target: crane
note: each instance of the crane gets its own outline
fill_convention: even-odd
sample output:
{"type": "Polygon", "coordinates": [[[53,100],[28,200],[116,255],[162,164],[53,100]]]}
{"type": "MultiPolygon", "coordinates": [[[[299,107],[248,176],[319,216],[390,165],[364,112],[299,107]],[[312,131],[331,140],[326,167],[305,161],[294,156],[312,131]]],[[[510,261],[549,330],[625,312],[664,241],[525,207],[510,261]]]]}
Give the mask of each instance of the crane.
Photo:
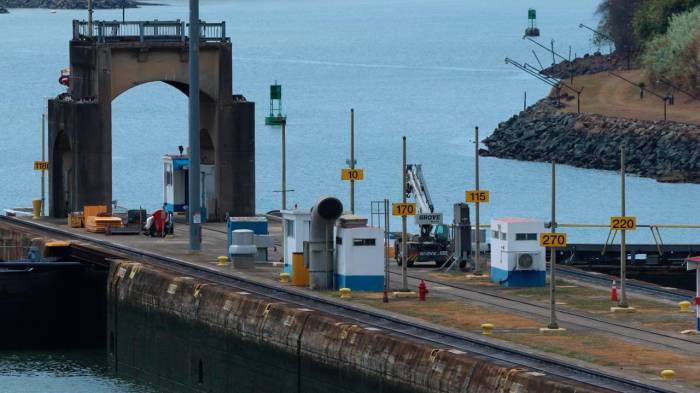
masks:
{"type": "MultiPolygon", "coordinates": [[[[450,240],[448,227],[442,223],[442,213],[436,212],[422,170],[421,164],[407,164],[406,168],[407,182],[405,193],[410,198],[416,199],[416,223],[420,228],[420,234],[416,236],[410,236],[407,242],[408,266],[412,266],[415,261],[421,262],[434,261],[438,266],[442,266],[448,258],[448,252],[450,240]]],[[[396,244],[396,253],[397,263],[401,262],[400,245],[400,240],[396,244]]]]}

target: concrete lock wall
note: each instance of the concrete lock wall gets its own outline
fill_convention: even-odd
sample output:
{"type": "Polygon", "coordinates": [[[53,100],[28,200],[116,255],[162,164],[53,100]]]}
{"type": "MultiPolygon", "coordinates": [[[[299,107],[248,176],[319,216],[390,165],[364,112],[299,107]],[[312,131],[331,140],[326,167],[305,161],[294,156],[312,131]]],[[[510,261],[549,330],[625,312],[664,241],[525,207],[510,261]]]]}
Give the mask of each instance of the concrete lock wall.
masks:
{"type": "Polygon", "coordinates": [[[470,392],[598,392],[567,381],[459,351],[433,347],[427,342],[412,339],[375,328],[357,325],[340,317],[298,307],[253,294],[249,294],[190,277],[185,277],[130,261],[116,261],[111,268],[108,287],[108,345],[110,364],[117,374],[134,374],[151,379],[166,389],[214,392],[470,392]]]}
{"type": "MultiPolygon", "coordinates": [[[[112,134],[111,103],[117,96],[138,85],[158,81],[168,84],[189,95],[189,61],[187,44],[180,42],[149,42],[145,44],[130,42],[104,43],[75,40],[70,43],[70,96],[49,100],[49,130],[50,190],[49,195],[50,215],[63,218],[70,211],[81,210],[85,204],[112,204],[112,140],[121,136],[112,134]]],[[[215,208],[209,211],[209,220],[223,220],[227,213],[232,216],[250,216],[255,214],[254,117],[254,103],[246,101],[244,97],[232,95],[232,66],[230,42],[202,42],[200,53],[200,135],[204,135],[202,146],[202,158],[215,165],[215,208]]]]}

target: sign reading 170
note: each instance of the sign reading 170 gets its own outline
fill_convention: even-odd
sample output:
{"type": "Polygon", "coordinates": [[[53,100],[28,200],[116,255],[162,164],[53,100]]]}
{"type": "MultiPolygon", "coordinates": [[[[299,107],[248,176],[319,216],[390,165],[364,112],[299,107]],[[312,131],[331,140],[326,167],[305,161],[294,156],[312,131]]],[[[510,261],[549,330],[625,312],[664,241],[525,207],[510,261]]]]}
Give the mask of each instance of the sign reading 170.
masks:
{"type": "Polygon", "coordinates": [[[397,216],[414,216],[416,213],[416,203],[392,203],[392,215],[397,216]]]}

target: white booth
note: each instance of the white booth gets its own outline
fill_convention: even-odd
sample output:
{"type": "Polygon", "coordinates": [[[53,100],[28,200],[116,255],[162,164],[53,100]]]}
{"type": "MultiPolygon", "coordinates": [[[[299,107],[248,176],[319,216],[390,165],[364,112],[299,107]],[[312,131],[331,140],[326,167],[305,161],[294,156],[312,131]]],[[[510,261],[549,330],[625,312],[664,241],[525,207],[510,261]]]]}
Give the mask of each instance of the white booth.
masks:
{"type": "Polygon", "coordinates": [[[491,281],[505,287],[516,287],[545,286],[546,277],[545,248],[539,245],[538,234],[545,231],[544,222],[525,218],[500,218],[491,220],[491,281]]]}
{"type": "MultiPolygon", "coordinates": [[[[189,204],[188,200],[189,198],[188,190],[189,182],[188,174],[189,166],[189,155],[184,154],[178,155],[167,154],[163,156],[164,184],[163,188],[164,192],[164,209],[171,213],[185,213],[189,204]]],[[[209,213],[215,214],[215,209],[216,203],[214,185],[215,187],[215,180],[214,165],[200,164],[201,198],[201,216],[204,221],[209,217],[209,213]]]]}
{"type": "Polygon", "coordinates": [[[310,233],[311,217],[310,209],[295,209],[293,210],[282,210],[283,228],[283,247],[284,271],[291,274],[292,272],[292,257],[293,253],[304,253],[304,242],[309,240],[310,233]]]}
{"type": "Polygon", "coordinates": [[[337,288],[349,288],[355,291],[382,291],[384,286],[384,232],[380,227],[367,226],[367,218],[351,215],[345,215],[340,218],[336,230],[336,258],[335,279],[337,288]]]}

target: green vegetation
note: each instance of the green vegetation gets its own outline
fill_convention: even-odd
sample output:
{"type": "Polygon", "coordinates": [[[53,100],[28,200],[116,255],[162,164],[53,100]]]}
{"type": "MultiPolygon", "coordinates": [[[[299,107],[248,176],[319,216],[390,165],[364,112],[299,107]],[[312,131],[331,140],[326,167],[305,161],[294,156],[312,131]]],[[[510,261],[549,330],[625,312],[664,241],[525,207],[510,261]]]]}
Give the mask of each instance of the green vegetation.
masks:
{"type": "Polygon", "coordinates": [[[646,45],[642,58],[642,64],[650,80],[655,81],[662,79],[666,79],[688,90],[700,92],[700,7],[696,7],[692,11],[676,15],[671,17],[667,31],[663,34],[654,36],[646,45]]]}
{"type": "Polygon", "coordinates": [[[600,20],[598,28],[606,37],[598,36],[595,41],[612,41],[620,55],[626,57],[630,56],[639,60],[650,81],[654,84],[659,80],[664,79],[691,91],[700,92],[700,0],[602,0],[597,10],[600,20]]]}

